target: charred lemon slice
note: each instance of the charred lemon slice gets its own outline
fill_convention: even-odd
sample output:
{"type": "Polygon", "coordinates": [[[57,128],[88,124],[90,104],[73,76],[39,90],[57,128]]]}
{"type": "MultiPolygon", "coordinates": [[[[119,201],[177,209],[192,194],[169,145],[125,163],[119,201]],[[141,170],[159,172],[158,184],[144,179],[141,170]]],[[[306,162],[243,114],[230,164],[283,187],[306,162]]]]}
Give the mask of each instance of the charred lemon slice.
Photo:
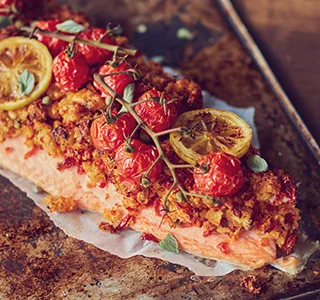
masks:
{"type": "Polygon", "coordinates": [[[27,105],[42,95],[47,89],[51,81],[52,73],[52,58],[46,46],[36,40],[23,37],[11,37],[0,41],[0,109],[7,110],[13,110],[27,105]]]}
{"type": "Polygon", "coordinates": [[[182,127],[182,130],[170,133],[170,144],[179,157],[188,163],[195,164],[202,155],[206,155],[215,152],[225,152],[239,158],[247,152],[251,144],[252,136],[252,131],[250,127],[245,121],[235,114],[231,112],[212,108],[204,108],[206,109],[195,110],[184,113],[178,117],[174,127],[182,127]]]}

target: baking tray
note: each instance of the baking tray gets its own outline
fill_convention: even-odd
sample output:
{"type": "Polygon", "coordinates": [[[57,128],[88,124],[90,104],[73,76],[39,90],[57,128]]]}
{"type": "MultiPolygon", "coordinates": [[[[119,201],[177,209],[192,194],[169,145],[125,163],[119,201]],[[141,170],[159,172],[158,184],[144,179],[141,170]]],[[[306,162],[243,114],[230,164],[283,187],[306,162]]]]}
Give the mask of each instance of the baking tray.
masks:
{"type": "MultiPolygon", "coordinates": [[[[281,168],[294,175],[299,184],[300,199],[299,204],[305,221],[303,225],[312,237],[319,239],[320,201],[320,177],[318,147],[267,66],[257,47],[238,18],[230,1],[190,0],[120,0],[96,1],[74,0],[68,2],[89,15],[95,24],[104,25],[108,22],[121,23],[134,44],[151,56],[155,56],[201,84],[204,89],[233,105],[246,107],[252,105],[256,108],[256,121],[263,155],[271,165],[281,168]],[[192,40],[177,38],[176,31],[185,27],[195,36],[192,40]],[[148,32],[141,31],[141,23],[148,32]],[[310,148],[315,155],[311,155],[310,148]]],[[[51,222],[45,213],[5,178],[0,178],[0,299],[197,299],[315,299],[320,287],[320,253],[316,253],[309,261],[307,268],[297,276],[292,276],[268,267],[249,272],[236,271],[223,277],[211,278],[194,277],[192,272],[183,267],[163,261],[139,256],[128,259],[121,259],[90,245],[67,236],[51,222]],[[260,296],[248,293],[240,284],[241,279],[249,274],[254,275],[264,284],[260,296]]]]}

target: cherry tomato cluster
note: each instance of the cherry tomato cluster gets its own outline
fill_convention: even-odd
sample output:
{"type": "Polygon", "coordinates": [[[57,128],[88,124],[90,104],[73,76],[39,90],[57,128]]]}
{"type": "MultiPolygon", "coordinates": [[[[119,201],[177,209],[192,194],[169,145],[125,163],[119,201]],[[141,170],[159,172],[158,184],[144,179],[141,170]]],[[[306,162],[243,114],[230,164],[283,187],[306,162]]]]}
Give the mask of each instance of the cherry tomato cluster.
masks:
{"type": "MultiPolygon", "coordinates": [[[[92,46],[85,44],[77,43],[71,53],[65,53],[68,46],[68,43],[57,38],[46,36],[36,31],[35,35],[39,41],[46,45],[54,59],[53,62],[53,73],[55,81],[60,88],[66,91],[76,91],[79,89],[90,80],[92,74],[91,67],[95,68],[103,65],[114,53],[108,50],[92,46]]],[[[106,34],[106,30],[98,28],[90,28],[79,33],[77,38],[85,40],[100,41],[107,44],[114,45],[116,44],[115,40],[106,34]]],[[[57,31],[57,25],[61,23],[61,21],[57,19],[56,20],[37,21],[35,26],[43,30],[52,31],[57,31]]],[[[67,34],[69,33],[59,32],[63,34],[67,34]]]]}
{"type": "MultiPolygon", "coordinates": [[[[93,121],[91,128],[91,137],[96,148],[101,150],[115,153],[115,161],[120,179],[123,184],[130,189],[141,184],[141,179],[158,157],[158,152],[154,146],[148,145],[143,143],[137,139],[133,139],[130,145],[133,149],[132,153],[126,149],[128,145],[126,139],[131,136],[137,124],[133,116],[129,113],[123,114],[113,122],[107,122],[105,116],[101,116],[97,119],[93,121]]],[[[163,96],[159,91],[153,89],[146,92],[134,100],[141,103],[134,106],[135,112],[148,127],[155,132],[160,132],[169,129],[173,124],[177,117],[177,112],[174,102],[167,105],[159,102],[161,101],[169,102],[168,96],[163,96]]],[[[105,65],[100,68],[99,74],[108,76],[104,77],[104,82],[119,95],[123,96],[124,90],[127,85],[133,83],[134,79],[124,71],[128,71],[129,67],[124,61],[117,66],[105,65]]],[[[160,176],[163,162],[158,161],[147,176],[148,181],[152,183],[160,176]]],[[[95,87],[101,92],[102,97],[111,96],[107,90],[97,82],[94,82],[95,87]]]]}
{"type": "MultiPolygon", "coordinates": [[[[106,122],[106,118],[102,116],[93,122],[91,128],[91,137],[96,148],[101,150],[115,153],[115,161],[120,179],[123,184],[130,189],[135,186],[140,186],[143,175],[147,172],[158,156],[158,152],[154,146],[148,145],[143,143],[137,139],[133,139],[130,145],[134,149],[132,153],[127,151],[126,137],[131,136],[137,124],[133,116],[129,113],[125,113],[118,118],[115,122],[106,122]]],[[[141,119],[149,128],[155,132],[160,132],[171,128],[176,119],[178,114],[174,103],[169,103],[170,99],[165,95],[155,89],[151,89],[133,101],[142,102],[134,106],[134,110],[141,119]]],[[[128,74],[129,67],[125,62],[121,62],[118,66],[112,66],[108,64],[102,66],[99,70],[99,75],[106,75],[103,80],[106,84],[120,96],[124,96],[125,87],[134,82],[133,77],[128,74]]],[[[152,183],[160,176],[163,162],[158,161],[147,176],[148,181],[152,183]]],[[[102,97],[112,96],[104,87],[97,82],[94,82],[94,86],[100,91],[102,97]]]]}
{"type": "MultiPolygon", "coordinates": [[[[118,118],[115,122],[106,123],[104,115],[93,122],[91,129],[91,137],[96,148],[105,151],[115,152],[115,161],[121,182],[130,189],[134,186],[140,185],[142,176],[146,173],[152,164],[157,159],[158,153],[156,149],[152,146],[144,144],[138,140],[134,139],[131,144],[134,149],[133,154],[125,150],[125,139],[131,135],[135,128],[136,124],[134,119],[130,114],[126,113],[118,118]]],[[[244,180],[240,161],[236,158],[225,153],[215,153],[202,157],[198,162],[200,166],[207,163],[207,169],[204,173],[202,168],[195,169],[194,178],[195,183],[194,188],[197,192],[213,196],[229,196],[234,194],[242,187],[244,180]]],[[[171,128],[176,120],[178,115],[175,104],[165,95],[155,89],[151,89],[143,94],[135,100],[140,103],[134,106],[134,110],[141,119],[153,132],[158,133],[171,128]]],[[[123,62],[115,67],[109,65],[105,65],[100,68],[99,74],[108,76],[104,77],[104,82],[119,95],[123,96],[124,90],[127,85],[134,82],[133,78],[125,73],[129,68],[125,62],[123,62]]],[[[155,181],[161,175],[162,161],[160,161],[153,168],[148,177],[151,183],[155,181]]],[[[94,82],[95,87],[100,91],[103,97],[111,96],[107,90],[97,82],[94,82]]]]}

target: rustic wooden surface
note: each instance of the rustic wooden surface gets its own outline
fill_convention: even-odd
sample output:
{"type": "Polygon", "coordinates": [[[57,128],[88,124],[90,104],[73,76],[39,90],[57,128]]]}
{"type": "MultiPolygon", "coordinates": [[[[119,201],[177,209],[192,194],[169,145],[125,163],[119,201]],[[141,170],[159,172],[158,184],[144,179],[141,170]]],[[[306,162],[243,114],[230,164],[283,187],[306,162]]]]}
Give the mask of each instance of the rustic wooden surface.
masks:
{"type": "MultiPolygon", "coordinates": [[[[256,275],[264,284],[260,299],[277,299],[320,288],[320,277],[316,272],[320,270],[320,253],[313,256],[308,265],[307,269],[297,276],[291,276],[269,267],[250,272],[234,272],[221,278],[201,278],[196,281],[189,277],[193,274],[185,268],[156,259],[144,258],[140,256],[129,259],[121,259],[90,245],[66,236],[62,231],[54,226],[45,213],[35,206],[33,202],[5,179],[0,178],[0,299],[89,299],[257,299],[258,297],[247,293],[240,285],[240,279],[249,274],[256,275]]],[[[256,109],[256,119],[263,155],[272,166],[276,166],[292,173],[301,184],[299,205],[303,211],[304,220],[319,222],[320,216],[320,174],[319,169],[274,96],[266,85],[245,50],[220,15],[215,2],[207,0],[200,1],[194,0],[161,1],[151,0],[137,0],[133,2],[129,0],[109,0],[107,9],[103,12],[101,6],[91,2],[90,6],[84,7],[86,1],[78,0],[82,7],[96,16],[96,21],[116,20],[124,24],[126,30],[133,38],[134,42],[142,47],[144,39],[135,32],[136,25],[143,23],[147,25],[150,40],[155,31],[159,33],[163,42],[167,37],[172,38],[177,26],[189,27],[196,35],[193,41],[174,41],[165,44],[169,47],[175,46],[175,61],[172,61],[172,51],[167,51],[168,60],[177,65],[183,73],[199,82],[203,88],[235,105],[242,106],[253,105],[256,109]],[[159,29],[159,25],[166,26],[164,31],[159,29]]],[[[311,234],[319,239],[319,232],[314,224],[311,234]]]]}
{"type": "Polygon", "coordinates": [[[319,0],[278,0],[274,1],[266,0],[233,0],[234,5],[255,39],[290,98],[319,144],[320,142],[320,87],[319,83],[320,69],[320,61],[318,57],[320,46],[320,4],[319,0]]]}

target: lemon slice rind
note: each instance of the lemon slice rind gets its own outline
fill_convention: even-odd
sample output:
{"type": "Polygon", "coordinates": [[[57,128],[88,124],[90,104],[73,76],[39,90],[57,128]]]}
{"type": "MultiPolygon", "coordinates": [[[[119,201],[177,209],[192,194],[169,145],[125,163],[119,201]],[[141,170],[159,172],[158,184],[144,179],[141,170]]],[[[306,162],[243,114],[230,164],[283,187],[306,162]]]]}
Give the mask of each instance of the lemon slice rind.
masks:
{"type": "Polygon", "coordinates": [[[193,126],[198,126],[199,130],[196,130],[193,137],[186,136],[179,132],[170,133],[170,143],[173,149],[180,158],[189,163],[194,165],[202,155],[206,155],[215,152],[225,152],[239,158],[243,156],[249,149],[252,139],[252,129],[244,120],[237,115],[228,111],[211,108],[204,108],[204,109],[189,111],[179,116],[174,126],[175,127],[185,127],[189,128],[193,126]]]}
{"type": "Polygon", "coordinates": [[[4,55],[4,51],[9,51],[21,50],[22,54],[22,57],[19,57],[20,65],[18,61],[17,64],[14,68],[0,68],[0,84],[14,85],[14,87],[11,86],[14,97],[7,101],[1,101],[1,97],[5,97],[0,94],[0,109],[7,110],[14,110],[26,106],[46,92],[47,89],[51,82],[52,76],[52,57],[46,46],[36,40],[19,36],[17,37],[11,37],[0,41],[0,55],[4,55]],[[38,79],[31,93],[28,95],[21,97],[18,85],[18,75],[22,73],[26,68],[35,75],[38,79]],[[23,54],[26,50],[27,47],[34,55],[38,59],[25,62],[23,58],[23,54]],[[4,82],[8,77],[11,82],[4,82]]]}

